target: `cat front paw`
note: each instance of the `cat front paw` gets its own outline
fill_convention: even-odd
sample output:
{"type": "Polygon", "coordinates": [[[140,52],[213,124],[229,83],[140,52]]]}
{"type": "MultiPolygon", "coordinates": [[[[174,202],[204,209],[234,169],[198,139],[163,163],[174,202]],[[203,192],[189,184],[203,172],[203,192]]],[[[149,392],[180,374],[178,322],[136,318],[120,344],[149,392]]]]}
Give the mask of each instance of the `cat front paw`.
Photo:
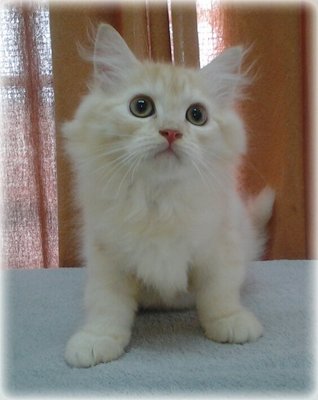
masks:
{"type": "Polygon", "coordinates": [[[204,324],[206,336],[213,341],[224,343],[236,343],[241,344],[247,342],[255,341],[262,335],[263,331],[262,325],[260,323],[252,313],[242,308],[240,311],[227,317],[211,320],[204,324]]]}
{"type": "Polygon", "coordinates": [[[105,336],[101,336],[83,331],[79,331],[72,336],[67,344],[65,352],[65,359],[68,364],[73,367],[84,368],[90,367],[102,363],[111,361],[117,359],[123,354],[124,350],[123,340],[119,337],[105,336]]]}

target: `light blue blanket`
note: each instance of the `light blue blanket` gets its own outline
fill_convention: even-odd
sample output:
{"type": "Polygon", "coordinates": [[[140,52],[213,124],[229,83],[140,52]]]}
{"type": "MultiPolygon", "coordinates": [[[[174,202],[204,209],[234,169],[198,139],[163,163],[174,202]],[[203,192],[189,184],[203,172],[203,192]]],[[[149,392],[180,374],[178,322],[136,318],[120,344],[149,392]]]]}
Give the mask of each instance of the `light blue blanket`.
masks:
{"type": "Polygon", "coordinates": [[[10,395],[49,395],[53,396],[70,395],[161,395],[255,395],[264,394],[269,395],[308,394],[314,389],[313,294],[314,263],[306,261],[255,262],[250,268],[247,281],[242,291],[243,302],[260,317],[265,329],[264,336],[255,343],[240,345],[220,344],[210,341],[203,336],[195,311],[173,312],[146,312],[138,314],[134,328],[132,340],[124,356],[118,360],[88,369],[72,369],[64,363],[63,355],[66,342],[82,320],[82,296],[86,269],[30,270],[19,270],[7,271],[4,278],[5,293],[4,310],[4,371],[4,392],[10,395]]]}

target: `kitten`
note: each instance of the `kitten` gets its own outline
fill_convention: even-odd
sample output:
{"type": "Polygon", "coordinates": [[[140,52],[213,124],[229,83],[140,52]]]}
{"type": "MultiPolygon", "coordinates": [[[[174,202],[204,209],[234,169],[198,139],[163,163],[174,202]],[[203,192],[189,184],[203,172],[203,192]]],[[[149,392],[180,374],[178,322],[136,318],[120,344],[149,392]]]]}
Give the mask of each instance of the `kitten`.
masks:
{"type": "Polygon", "coordinates": [[[65,356],[68,365],[79,367],[86,367],[113,360],[122,355],[130,339],[134,316],[138,306],[183,307],[182,293],[193,293],[200,321],[207,337],[218,342],[242,343],[256,340],[262,333],[262,327],[254,315],[240,304],[240,289],[248,263],[260,255],[264,241],[263,229],[271,214],[274,196],[270,189],[266,189],[246,207],[236,190],[235,172],[240,156],[246,152],[245,126],[233,106],[246,82],[246,77],[239,73],[243,52],[241,48],[230,48],[201,70],[138,61],[120,36],[111,26],[102,24],[99,28],[95,42],[94,61],[94,81],[89,94],[84,98],[73,120],[63,125],[67,151],[73,162],[77,178],[77,197],[83,212],[83,255],[87,264],[88,279],[85,298],[86,312],[85,325],[68,341],[65,356]]]}

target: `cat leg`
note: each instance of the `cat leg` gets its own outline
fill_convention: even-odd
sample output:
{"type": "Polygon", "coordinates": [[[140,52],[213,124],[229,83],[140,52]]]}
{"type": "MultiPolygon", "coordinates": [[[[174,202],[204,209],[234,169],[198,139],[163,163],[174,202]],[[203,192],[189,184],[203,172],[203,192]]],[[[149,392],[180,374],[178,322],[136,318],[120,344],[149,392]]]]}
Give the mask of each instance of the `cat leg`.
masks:
{"type": "Polygon", "coordinates": [[[78,332],[73,335],[66,346],[65,357],[67,363],[72,366],[77,367],[88,367],[93,366],[99,363],[111,361],[120,357],[130,340],[132,326],[135,312],[137,308],[135,297],[135,284],[133,280],[121,272],[117,271],[115,268],[107,269],[107,260],[103,257],[99,256],[100,260],[94,260],[96,261],[104,261],[102,267],[96,268],[96,263],[94,270],[89,272],[88,282],[86,287],[85,300],[87,312],[85,325],[78,332]]]}
{"type": "Polygon", "coordinates": [[[245,273],[245,267],[241,260],[230,257],[230,254],[223,254],[223,257],[216,262],[215,267],[203,263],[195,272],[196,300],[199,318],[206,335],[210,339],[218,342],[239,343],[254,341],[262,335],[262,326],[253,314],[242,306],[240,300],[240,289],[244,279],[245,273]]]}

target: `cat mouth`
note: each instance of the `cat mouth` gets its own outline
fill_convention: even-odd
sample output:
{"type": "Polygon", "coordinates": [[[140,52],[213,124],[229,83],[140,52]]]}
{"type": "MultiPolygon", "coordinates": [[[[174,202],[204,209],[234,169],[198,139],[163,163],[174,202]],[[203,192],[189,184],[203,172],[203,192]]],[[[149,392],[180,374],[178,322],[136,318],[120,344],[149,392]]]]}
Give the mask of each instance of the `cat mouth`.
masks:
{"type": "Polygon", "coordinates": [[[169,145],[164,149],[157,152],[154,157],[156,158],[154,159],[167,158],[175,158],[180,161],[180,156],[176,150],[171,146],[169,145]]]}

